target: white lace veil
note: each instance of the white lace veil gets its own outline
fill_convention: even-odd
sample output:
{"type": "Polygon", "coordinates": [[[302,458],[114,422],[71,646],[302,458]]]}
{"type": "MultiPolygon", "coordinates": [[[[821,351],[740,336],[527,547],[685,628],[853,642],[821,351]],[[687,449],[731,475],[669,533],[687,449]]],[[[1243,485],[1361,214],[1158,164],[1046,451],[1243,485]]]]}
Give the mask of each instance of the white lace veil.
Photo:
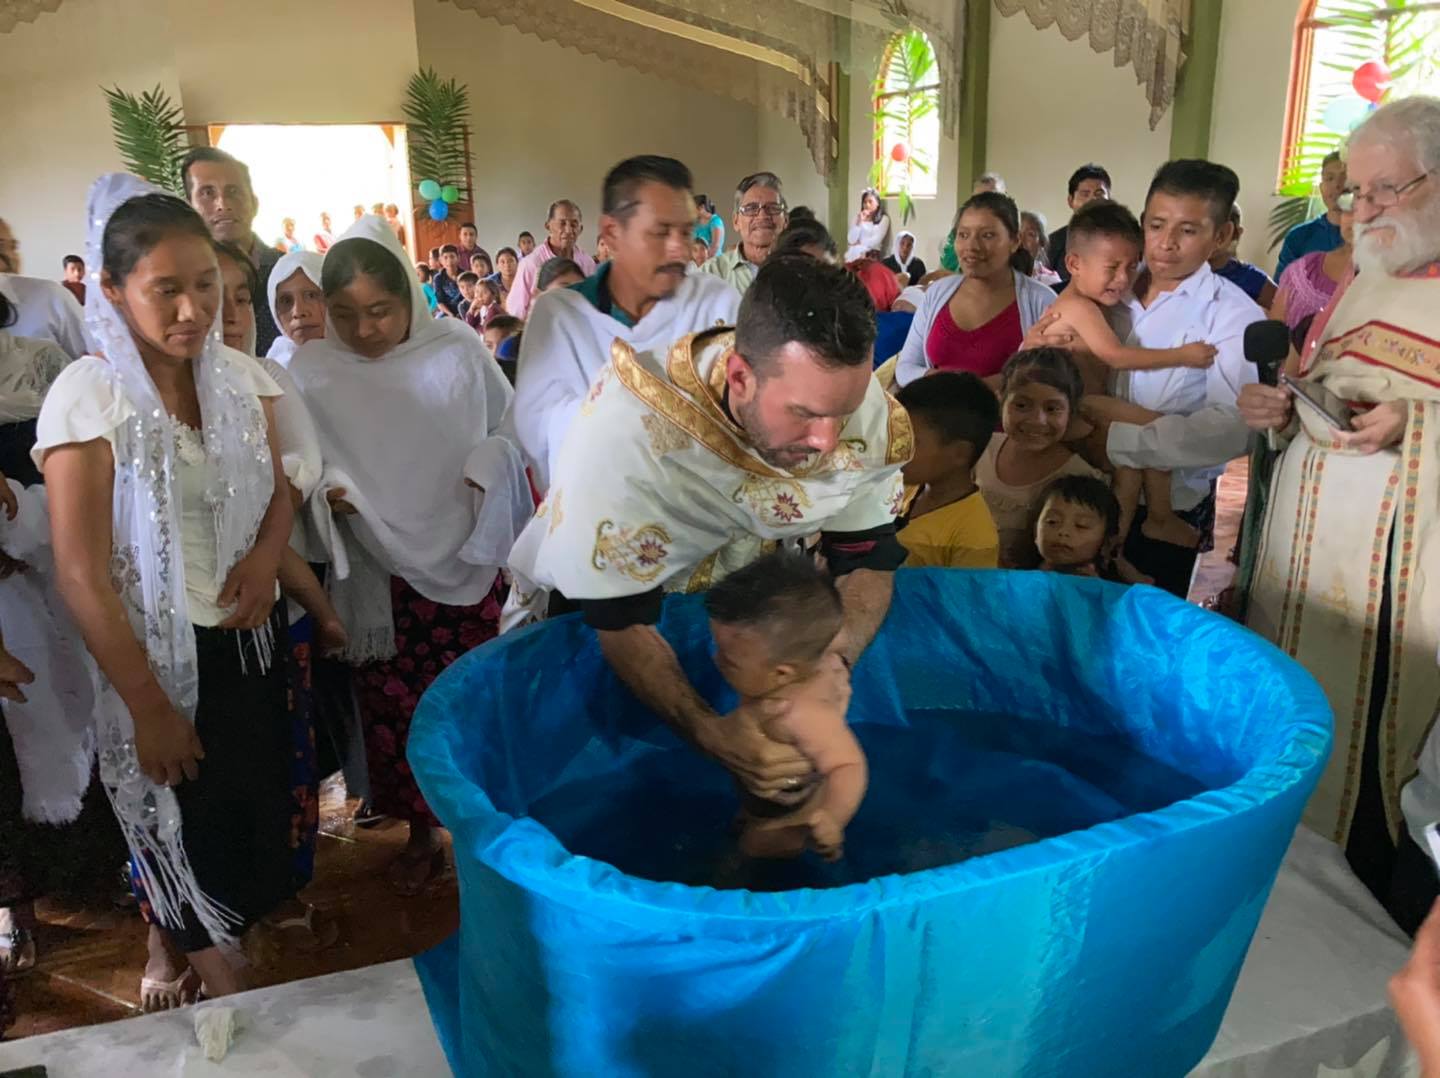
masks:
{"type": "MultiPolygon", "coordinates": [[[[176,469],[177,424],[166,410],[121,312],[106,298],[99,281],[106,228],[115,212],[130,199],[162,193],[128,174],[106,174],[92,186],[88,207],[87,265],[94,269],[86,301],[86,325],[93,351],[108,361],[117,391],[135,410],[115,431],[111,577],[154,674],[176,709],[193,723],[200,690],[195,634],[188,615],[180,527],[180,491],[176,469]]],[[[112,687],[98,711],[100,772],[155,914],[163,925],[180,925],[182,906],[190,906],[213,940],[229,939],[235,915],[203,894],[183,850],[180,813],[172,790],[149,781],[138,767],[132,717],[112,687]]],[[[195,362],[204,444],[212,478],[204,496],[214,515],[220,580],[252,547],[275,487],[263,407],[223,358],[219,311],[195,362]]],[[[269,661],[269,634],[263,630],[252,635],[261,664],[269,661]]]]}

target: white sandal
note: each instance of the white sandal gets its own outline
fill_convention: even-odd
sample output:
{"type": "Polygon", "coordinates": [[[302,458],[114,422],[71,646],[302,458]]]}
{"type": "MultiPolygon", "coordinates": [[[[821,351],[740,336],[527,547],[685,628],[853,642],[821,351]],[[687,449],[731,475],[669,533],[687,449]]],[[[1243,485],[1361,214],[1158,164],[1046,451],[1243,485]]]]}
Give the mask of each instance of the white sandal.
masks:
{"type": "Polygon", "coordinates": [[[156,978],[142,977],[140,989],[140,1002],[142,1010],[147,1014],[176,1009],[197,1002],[203,994],[203,986],[197,973],[193,968],[188,967],[171,982],[156,978]]]}
{"type": "Polygon", "coordinates": [[[340,930],[338,921],[323,914],[313,905],[307,904],[303,915],[279,919],[266,918],[263,922],[265,928],[273,933],[284,935],[289,940],[301,930],[309,936],[304,943],[294,948],[301,953],[310,954],[324,950],[332,946],[338,941],[340,930]]]}

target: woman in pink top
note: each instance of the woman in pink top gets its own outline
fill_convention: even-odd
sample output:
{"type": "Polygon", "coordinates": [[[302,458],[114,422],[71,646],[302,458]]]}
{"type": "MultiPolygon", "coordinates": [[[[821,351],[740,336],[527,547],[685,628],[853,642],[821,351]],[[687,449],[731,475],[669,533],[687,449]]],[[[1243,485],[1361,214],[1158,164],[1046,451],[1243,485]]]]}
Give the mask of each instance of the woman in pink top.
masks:
{"type": "Polygon", "coordinates": [[[1343,242],[1341,246],[1328,252],[1311,252],[1290,263],[1280,278],[1278,291],[1269,313],[1271,318],[1284,321],[1293,332],[1305,319],[1321,311],[1333,298],[1339,284],[1352,264],[1354,213],[1342,213],[1340,223],[1343,242]]]}
{"type": "Polygon", "coordinates": [[[1021,248],[1019,211],[1011,197],[997,192],[983,192],[970,198],[962,207],[956,222],[954,243],[962,274],[934,281],[925,292],[896,366],[896,382],[902,386],[932,370],[966,371],[981,377],[994,390],[1005,362],[1020,348],[1026,333],[1056,299],[1054,292],[1016,267],[1030,261],[1021,248]]]}

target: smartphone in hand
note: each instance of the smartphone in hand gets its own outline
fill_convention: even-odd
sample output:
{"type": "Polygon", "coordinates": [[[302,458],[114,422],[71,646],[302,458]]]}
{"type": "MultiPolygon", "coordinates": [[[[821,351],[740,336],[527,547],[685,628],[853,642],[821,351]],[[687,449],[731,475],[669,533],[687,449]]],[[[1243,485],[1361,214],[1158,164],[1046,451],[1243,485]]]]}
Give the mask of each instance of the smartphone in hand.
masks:
{"type": "Polygon", "coordinates": [[[1280,383],[1291,391],[1298,407],[1308,408],[1314,415],[1336,431],[1347,432],[1353,429],[1351,423],[1355,413],[1344,401],[1317,382],[1292,378],[1282,372],[1280,376],[1280,383]]]}

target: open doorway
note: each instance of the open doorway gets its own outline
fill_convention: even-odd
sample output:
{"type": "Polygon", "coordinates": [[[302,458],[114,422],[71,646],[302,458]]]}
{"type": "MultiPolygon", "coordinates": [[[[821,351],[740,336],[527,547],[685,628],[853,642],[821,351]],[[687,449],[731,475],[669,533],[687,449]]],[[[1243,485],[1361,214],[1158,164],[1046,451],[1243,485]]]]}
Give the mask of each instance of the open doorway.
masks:
{"type": "MultiPolygon", "coordinates": [[[[264,242],[277,246],[285,235],[285,220],[294,220],[293,240],[308,251],[323,247],[317,240],[328,218],[330,235],[336,238],[352,225],[357,205],[370,213],[376,205],[396,205],[402,222],[412,222],[411,185],[404,125],[382,124],[303,125],[219,124],[209,126],[210,142],[248,164],[259,206],[253,229],[264,242]]],[[[407,227],[406,246],[413,243],[407,227]]]]}

